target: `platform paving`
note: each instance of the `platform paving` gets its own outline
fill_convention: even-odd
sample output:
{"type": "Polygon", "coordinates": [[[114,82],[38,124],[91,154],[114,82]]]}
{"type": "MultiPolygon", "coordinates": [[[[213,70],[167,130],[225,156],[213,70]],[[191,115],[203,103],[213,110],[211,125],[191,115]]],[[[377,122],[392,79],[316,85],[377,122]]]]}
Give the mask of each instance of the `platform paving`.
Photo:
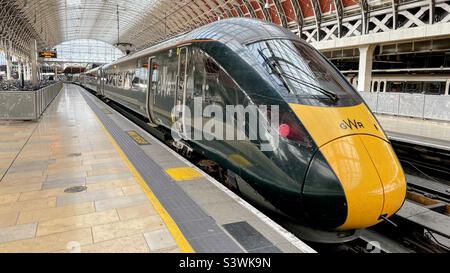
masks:
{"type": "Polygon", "coordinates": [[[143,192],[109,140],[95,115],[78,92],[65,88],[48,109],[39,122],[0,122],[0,252],[176,252],[180,251],[168,229],[143,192]],[[88,186],[86,191],[78,193],[65,193],[66,189],[75,186],[88,186]]]}

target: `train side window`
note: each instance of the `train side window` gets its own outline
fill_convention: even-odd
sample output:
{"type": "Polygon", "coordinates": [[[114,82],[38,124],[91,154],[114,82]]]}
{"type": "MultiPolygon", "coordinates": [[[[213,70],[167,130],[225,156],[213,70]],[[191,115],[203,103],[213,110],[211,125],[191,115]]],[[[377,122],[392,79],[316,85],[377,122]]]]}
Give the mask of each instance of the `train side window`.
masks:
{"type": "Polygon", "coordinates": [[[132,75],[132,88],[135,89],[139,89],[146,88],[147,86],[147,78],[146,80],[147,74],[147,69],[145,68],[137,68],[132,75]]]}
{"type": "Polygon", "coordinates": [[[156,58],[155,58],[151,60],[151,69],[150,74],[151,72],[150,78],[151,84],[150,82],[150,87],[153,95],[157,95],[156,94],[160,88],[159,85],[159,77],[160,73],[159,68],[160,61],[156,58]]]}
{"type": "Polygon", "coordinates": [[[220,72],[220,69],[218,65],[210,58],[206,58],[204,62],[205,69],[208,74],[216,74],[220,72]]]}
{"type": "Polygon", "coordinates": [[[385,84],[385,83],[383,80],[380,84],[380,87],[379,92],[384,92],[385,84]]]}
{"type": "Polygon", "coordinates": [[[131,87],[131,80],[132,74],[131,72],[127,72],[123,74],[125,75],[124,78],[124,84],[123,88],[126,89],[130,89],[131,87]]]}
{"type": "Polygon", "coordinates": [[[203,66],[201,60],[203,57],[203,53],[198,49],[194,49],[192,52],[191,59],[193,62],[193,80],[194,78],[193,85],[194,97],[204,97],[204,88],[206,84],[206,79],[204,76],[205,71],[203,66]]]}
{"type": "Polygon", "coordinates": [[[111,86],[115,86],[116,84],[116,77],[115,73],[112,73],[110,76],[110,84],[111,86]]]}
{"type": "Polygon", "coordinates": [[[375,81],[373,87],[374,85],[373,89],[373,92],[378,92],[378,81],[375,81]]]}
{"type": "Polygon", "coordinates": [[[139,84],[140,80],[139,70],[138,70],[134,73],[132,83],[132,86],[135,88],[137,88],[139,84]]]}
{"type": "Polygon", "coordinates": [[[228,105],[237,105],[237,93],[241,91],[237,85],[220,66],[217,62],[199,49],[195,56],[194,96],[203,95],[203,101],[207,104],[217,104],[225,108],[228,105]],[[199,92],[201,87],[201,93],[199,92]]]}
{"type": "Polygon", "coordinates": [[[118,73],[117,80],[117,87],[122,87],[123,85],[123,73],[118,73]]]}
{"type": "Polygon", "coordinates": [[[157,83],[159,80],[159,64],[158,60],[154,59],[153,59],[151,64],[152,66],[151,75],[151,79],[152,83],[157,83]]]}
{"type": "Polygon", "coordinates": [[[147,63],[147,67],[146,67],[139,69],[140,73],[140,81],[141,87],[146,88],[147,88],[148,82],[148,77],[147,79],[148,75],[148,65],[147,63]]]}

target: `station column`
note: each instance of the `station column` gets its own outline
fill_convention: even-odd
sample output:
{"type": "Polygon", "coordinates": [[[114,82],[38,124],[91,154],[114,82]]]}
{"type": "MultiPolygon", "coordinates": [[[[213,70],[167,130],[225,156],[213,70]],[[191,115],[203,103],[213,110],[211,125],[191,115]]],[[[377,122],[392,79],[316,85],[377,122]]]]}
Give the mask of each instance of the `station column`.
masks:
{"type": "Polygon", "coordinates": [[[31,43],[31,77],[32,85],[34,86],[38,85],[39,81],[38,73],[37,54],[37,41],[35,40],[34,39],[31,43]]]}
{"type": "Polygon", "coordinates": [[[8,50],[7,49],[5,53],[6,69],[6,79],[8,80],[12,80],[12,61],[11,56],[8,50]]]}
{"type": "Polygon", "coordinates": [[[18,58],[17,61],[18,68],[17,72],[18,72],[19,81],[22,82],[24,74],[23,73],[23,60],[20,58],[18,58]]]}
{"type": "Polygon", "coordinates": [[[374,45],[367,45],[369,46],[364,46],[359,48],[360,56],[359,64],[358,81],[358,86],[357,90],[361,92],[368,92],[370,91],[372,75],[373,57],[374,50],[376,46],[374,45]]]}
{"type": "Polygon", "coordinates": [[[26,66],[27,68],[27,80],[30,81],[31,81],[32,78],[31,73],[31,67],[30,60],[27,60],[26,66]]]}
{"type": "Polygon", "coordinates": [[[24,66],[23,70],[24,68],[24,80],[27,81],[29,80],[29,69],[28,62],[29,61],[25,60],[23,66],[24,66]]]}

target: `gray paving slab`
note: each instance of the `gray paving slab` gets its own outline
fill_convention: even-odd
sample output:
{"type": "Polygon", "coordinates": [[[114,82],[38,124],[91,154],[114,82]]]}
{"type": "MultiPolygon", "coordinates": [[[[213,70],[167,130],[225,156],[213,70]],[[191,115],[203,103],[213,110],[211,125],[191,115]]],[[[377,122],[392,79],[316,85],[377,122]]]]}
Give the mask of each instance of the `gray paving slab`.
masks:
{"type": "Polygon", "coordinates": [[[18,167],[13,165],[9,170],[8,173],[10,174],[28,172],[43,171],[47,169],[47,165],[43,166],[35,166],[37,165],[31,166],[24,166],[18,167]]]}
{"type": "Polygon", "coordinates": [[[148,201],[146,195],[142,194],[137,194],[137,195],[118,197],[117,197],[110,199],[104,200],[100,200],[95,202],[96,211],[104,211],[112,209],[117,209],[124,208],[139,204],[148,201]]]}
{"type": "Polygon", "coordinates": [[[45,190],[57,188],[65,188],[77,186],[83,186],[87,183],[86,182],[85,178],[69,178],[65,179],[60,179],[48,181],[44,181],[42,189],[45,190]]]}
{"type": "Polygon", "coordinates": [[[91,164],[92,169],[94,170],[98,170],[111,168],[115,168],[126,167],[124,163],[120,162],[107,162],[109,163],[105,163],[91,164]]]}
{"type": "Polygon", "coordinates": [[[95,184],[100,183],[113,181],[114,180],[129,179],[133,177],[132,174],[128,173],[120,173],[116,174],[110,174],[95,176],[90,176],[86,178],[86,182],[88,185],[91,184],[95,184]]]}
{"type": "Polygon", "coordinates": [[[76,193],[71,195],[59,196],[57,198],[57,205],[58,207],[70,205],[79,203],[92,202],[103,200],[111,198],[116,198],[119,196],[121,196],[119,192],[115,189],[108,189],[106,190],[102,190],[90,192],[76,193]]]}
{"type": "Polygon", "coordinates": [[[155,251],[167,249],[171,248],[176,247],[176,243],[169,231],[166,229],[159,229],[161,230],[157,230],[149,232],[144,233],[144,236],[147,243],[151,251],[155,251]]]}
{"type": "Polygon", "coordinates": [[[36,233],[37,225],[37,223],[32,223],[30,224],[14,226],[3,228],[0,229],[0,243],[5,243],[9,242],[22,240],[34,238],[36,233]]]}

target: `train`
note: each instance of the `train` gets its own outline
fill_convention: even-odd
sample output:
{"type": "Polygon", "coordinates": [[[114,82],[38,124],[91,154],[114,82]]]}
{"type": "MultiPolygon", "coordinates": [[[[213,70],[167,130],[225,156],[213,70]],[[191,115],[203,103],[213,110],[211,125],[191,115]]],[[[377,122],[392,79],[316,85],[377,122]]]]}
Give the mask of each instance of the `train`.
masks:
{"type": "MultiPolygon", "coordinates": [[[[201,155],[220,167],[226,177],[225,184],[258,207],[312,230],[334,233],[354,231],[367,228],[389,219],[403,206],[406,194],[406,184],[404,172],[388,138],[376,118],[358,93],[333,64],[314,48],[288,30],[269,22],[245,18],[233,18],[218,21],[150,47],[128,55],[114,62],[78,75],[76,81],[101,97],[119,104],[145,119],[151,127],[163,133],[166,142],[183,151],[201,155]],[[260,148],[265,139],[214,140],[183,138],[175,140],[171,136],[175,123],[187,117],[183,114],[175,118],[172,109],[178,105],[184,105],[183,111],[190,111],[195,100],[201,101],[203,106],[212,105],[224,106],[277,105],[279,113],[279,128],[265,128],[279,135],[279,143],[275,149],[267,151],[260,148]]],[[[180,131],[201,129],[194,124],[185,125],[182,121],[180,131]]],[[[247,125],[236,129],[247,136],[251,133],[247,125]]]]}

